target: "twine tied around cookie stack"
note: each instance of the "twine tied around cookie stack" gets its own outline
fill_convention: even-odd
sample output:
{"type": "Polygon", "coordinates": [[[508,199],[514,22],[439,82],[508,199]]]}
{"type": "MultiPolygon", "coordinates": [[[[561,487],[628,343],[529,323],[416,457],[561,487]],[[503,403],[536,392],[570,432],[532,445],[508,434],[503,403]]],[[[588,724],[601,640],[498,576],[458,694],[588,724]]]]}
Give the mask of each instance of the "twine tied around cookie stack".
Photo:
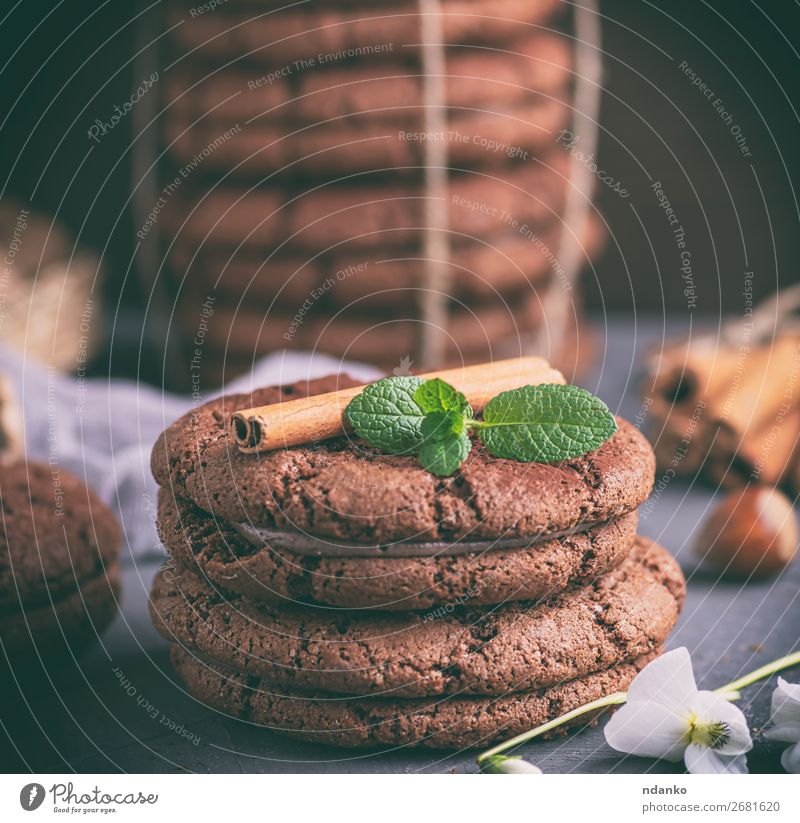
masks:
{"type": "Polygon", "coordinates": [[[591,175],[558,139],[568,126],[583,155],[594,151],[597,101],[600,92],[599,29],[593,0],[574,8],[575,47],[553,29],[559,6],[554,0],[455,3],[450,0],[400,0],[380,13],[343,4],[327,8],[323,26],[316,11],[302,5],[251,17],[236,8],[220,7],[213,16],[189,18],[176,0],[165,9],[172,53],[159,81],[167,153],[173,169],[149,195],[164,202],[155,216],[143,197],[138,204],[146,246],[159,236],[169,266],[150,260],[146,273],[149,292],[168,269],[165,284],[176,309],[174,322],[191,348],[201,326],[203,375],[208,380],[246,370],[258,355],[284,348],[316,349],[407,371],[537,352],[551,355],[572,375],[579,329],[576,273],[601,247],[603,230],[591,211],[591,175]]]}

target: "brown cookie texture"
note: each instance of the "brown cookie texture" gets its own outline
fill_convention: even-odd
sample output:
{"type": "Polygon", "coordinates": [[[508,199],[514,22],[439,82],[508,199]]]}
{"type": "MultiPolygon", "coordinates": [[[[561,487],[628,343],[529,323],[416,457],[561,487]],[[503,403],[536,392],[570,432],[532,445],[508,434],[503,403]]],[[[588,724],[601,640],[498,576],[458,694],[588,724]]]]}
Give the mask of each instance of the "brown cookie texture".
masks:
{"type": "Polygon", "coordinates": [[[100,575],[104,566],[114,561],[119,555],[120,531],[114,515],[84,483],[64,470],[39,463],[21,461],[9,466],[0,466],[0,602],[0,614],[49,603],[75,591],[82,582],[100,575]]]}
{"type": "Polygon", "coordinates": [[[41,656],[67,657],[77,654],[104,631],[117,613],[120,593],[120,570],[117,562],[112,562],[99,574],[81,581],[77,590],[73,590],[51,603],[35,605],[18,611],[0,613],[0,646],[16,666],[23,666],[41,656]]]}
{"type": "MultiPolygon", "coordinates": [[[[270,256],[245,249],[229,252],[213,244],[204,243],[176,242],[168,255],[181,289],[179,301],[199,306],[210,293],[222,305],[247,305],[257,300],[263,312],[290,308],[295,312],[313,293],[322,295],[317,302],[328,310],[335,310],[367,297],[382,309],[418,311],[426,284],[418,247],[408,247],[386,260],[378,253],[366,253],[340,245],[330,253],[317,254],[310,258],[299,254],[270,256]]],[[[521,236],[518,232],[502,232],[464,241],[457,236],[452,237],[450,260],[445,270],[450,280],[445,289],[454,301],[497,299],[498,293],[513,295],[530,286],[541,286],[550,279],[563,228],[555,224],[533,238],[521,236]]],[[[581,243],[582,254],[590,261],[600,250],[604,237],[603,225],[594,217],[588,221],[581,243]]]]}
{"type": "MultiPolygon", "coordinates": [[[[544,689],[492,697],[449,697],[436,700],[424,699],[395,700],[388,698],[333,698],[321,693],[276,693],[269,684],[218,665],[208,663],[176,645],[172,649],[173,664],[191,695],[199,701],[225,714],[297,739],[347,748],[370,748],[406,746],[447,749],[484,747],[515,736],[601,697],[626,689],[637,673],[658,654],[660,649],[627,663],[544,689]]],[[[541,737],[545,739],[562,736],[570,729],[595,722],[600,712],[587,714],[541,737]]]]}
{"type": "MultiPolygon", "coordinates": [[[[217,188],[198,198],[176,194],[159,214],[166,228],[192,243],[212,243],[235,248],[241,245],[285,252],[298,247],[330,248],[345,242],[355,247],[388,249],[419,242],[425,219],[426,195],[424,185],[374,180],[374,175],[352,176],[346,185],[326,185],[295,193],[274,187],[262,189],[217,188]]],[[[563,208],[567,187],[568,155],[557,148],[541,158],[531,158],[508,169],[465,172],[452,177],[448,189],[449,231],[472,239],[507,229],[511,220],[520,230],[537,231],[554,221],[563,208]]]]}
{"type": "Polygon", "coordinates": [[[655,472],[653,452],[643,435],[629,423],[619,419],[619,430],[593,453],[556,464],[523,463],[491,457],[478,442],[455,475],[441,479],[424,470],[414,458],[382,454],[360,440],[344,438],[256,455],[242,455],[228,435],[228,419],[235,411],[358,385],[358,381],[341,375],[220,397],[181,417],[156,439],[150,465],[157,483],[225,520],[281,529],[295,529],[357,543],[381,543],[404,539],[418,540],[495,539],[502,537],[543,537],[626,514],[648,499],[655,472]]]}
{"type": "Polygon", "coordinates": [[[574,585],[585,585],[624,561],[634,542],[637,517],[634,512],[583,532],[524,548],[504,549],[490,547],[480,553],[433,557],[385,557],[377,558],[304,556],[268,546],[256,547],[224,522],[210,516],[186,499],[174,499],[168,490],[160,489],[158,505],[158,529],[167,551],[183,566],[206,578],[213,586],[260,601],[286,606],[294,602],[352,609],[375,609],[398,611],[436,608],[444,615],[466,602],[473,606],[501,603],[512,600],[536,600],[574,585]]]}
{"type": "MultiPolygon", "coordinates": [[[[553,261],[559,247],[562,225],[554,224],[532,237],[525,237],[516,232],[505,232],[461,242],[461,238],[454,236],[449,266],[446,271],[450,279],[445,291],[456,301],[496,300],[499,293],[509,298],[526,293],[530,286],[544,285],[553,275],[553,261]]],[[[427,287],[425,275],[420,268],[419,253],[409,253],[406,259],[399,255],[389,260],[375,259],[376,255],[366,257],[360,269],[342,262],[327,273],[337,281],[329,291],[333,305],[347,305],[368,296],[372,303],[397,310],[398,305],[410,309],[419,306],[422,290],[427,287]],[[404,289],[412,290],[407,297],[404,289]]],[[[580,244],[587,261],[593,258],[602,245],[603,229],[598,219],[589,219],[580,244]]],[[[471,305],[478,310],[483,303],[471,305]]]]}
{"type": "MultiPolygon", "coordinates": [[[[289,309],[279,307],[266,311],[262,305],[248,303],[231,309],[221,306],[208,326],[206,341],[234,356],[244,354],[252,356],[281,349],[287,346],[331,353],[349,359],[375,361],[382,355],[392,363],[398,362],[401,353],[416,352],[424,323],[414,314],[404,316],[387,311],[383,301],[373,301],[372,296],[367,296],[332,315],[312,299],[306,306],[289,309]]],[[[463,357],[472,361],[492,359],[492,349],[502,341],[516,338],[535,329],[541,317],[541,305],[538,297],[529,286],[522,294],[498,296],[473,310],[456,301],[446,300],[448,320],[444,343],[445,356],[457,362],[463,357]]],[[[193,306],[187,313],[187,324],[196,323],[196,311],[193,306]]]]}
{"type": "MultiPolygon", "coordinates": [[[[401,60],[406,54],[418,52],[420,40],[420,17],[416,5],[396,1],[377,5],[346,3],[285,6],[277,3],[256,5],[259,13],[242,14],[241,9],[226,9],[227,13],[207,15],[187,14],[187,9],[172,7],[170,21],[175,27],[170,34],[177,47],[205,60],[222,58],[274,65],[275,60],[304,61],[296,70],[334,65],[341,59],[359,59],[365,63],[385,59],[401,60]],[[386,49],[376,53],[373,47],[385,43],[386,49]],[[270,14],[262,13],[269,7],[276,9],[270,14]]],[[[557,0],[494,0],[490,6],[480,0],[444,0],[441,4],[441,20],[443,43],[499,43],[517,39],[531,24],[544,21],[560,9],[557,0]]]]}
{"type": "MultiPolygon", "coordinates": [[[[262,69],[239,61],[219,67],[196,61],[194,54],[176,64],[163,79],[166,121],[194,123],[202,119],[229,128],[259,118],[265,122],[276,118],[297,128],[327,120],[334,127],[355,115],[368,117],[369,126],[390,123],[403,127],[422,121],[420,107],[424,94],[424,75],[421,66],[410,62],[395,52],[389,60],[332,62],[316,67],[270,65],[262,69]]],[[[445,105],[451,110],[494,107],[523,102],[535,94],[563,97],[571,77],[571,48],[559,35],[541,32],[518,40],[506,48],[446,50],[445,105]]]]}
{"type": "Polygon", "coordinates": [[[230,129],[229,124],[190,115],[167,122],[167,137],[172,156],[182,166],[203,155],[203,167],[208,171],[221,171],[231,176],[269,173],[271,178],[281,175],[314,174],[316,180],[341,177],[342,173],[423,166],[428,142],[441,142],[447,144],[448,164],[454,167],[477,167],[494,168],[515,160],[523,161],[551,149],[561,131],[567,127],[570,113],[565,101],[558,97],[531,95],[529,100],[488,111],[453,111],[445,131],[425,131],[423,107],[406,109],[406,123],[375,123],[372,114],[352,115],[345,120],[324,121],[300,128],[291,123],[279,123],[272,119],[247,120],[230,129]],[[215,146],[213,153],[206,151],[209,146],[215,146]]]}
{"type": "Polygon", "coordinates": [[[339,694],[406,697],[463,694],[499,695],[548,687],[648,654],[664,642],[676,621],[683,596],[684,581],[679,567],[664,549],[640,537],[627,560],[588,586],[547,597],[536,603],[516,602],[490,608],[458,608],[452,612],[404,613],[348,612],[298,606],[277,608],[242,597],[222,594],[192,572],[182,568],[165,568],[155,580],[150,602],[155,628],[165,637],[222,665],[281,687],[322,690],[339,694]]]}

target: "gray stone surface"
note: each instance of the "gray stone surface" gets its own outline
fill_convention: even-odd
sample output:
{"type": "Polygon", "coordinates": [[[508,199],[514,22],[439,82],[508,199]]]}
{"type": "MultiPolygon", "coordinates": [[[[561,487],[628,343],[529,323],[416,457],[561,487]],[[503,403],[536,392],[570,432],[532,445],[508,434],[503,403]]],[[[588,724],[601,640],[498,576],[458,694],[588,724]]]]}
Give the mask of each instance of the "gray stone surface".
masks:
{"type": "MultiPolygon", "coordinates": [[[[267,731],[220,716],[193,701],[175,681],[167,659],[167,644],[153,630],[146,611],[147,590],[158,563],[127,565],[124,577],[124,609],[102,642],[83,658],[81,668],[72,667],[49,682],[40,677],[19,684],[11,673],[2,673],[2,699],[0,754],[4,771],[151,772],[413,772],[474,771],[474,753],[437,753],[402,750],[379,754],[351,753],[289,741],[267,731]]],[[[679,558],[689,581],[687,604],[669,646],[687,645],[692,654],[699,681],[711,689],[800,646],[800,561],[773,580],[743,586],[719,581],[696,566],[692,550],[695,533],[715,495],[714,489],[673,479],[643,517],[640,531],[662,543],[679,558]]],[[[660,329],[618,321],[600,332],[604,342],[595,376],[583,383],[632,420],[640,409],[637,368],[643,351],[662,334],[660,329]]],[[[600,727],[558,741],[528,744],[520,751],[548,772],[677,772],[680,766],[618,755],[606,746],[600,727]]],[[[773,679],[746,689],[741,705],[756,729],[767,722],[773,679]]],[[[752,771],[780,771],[778,759],[782,746],[758,738],[749,762],[752,771]]],[[[800,669],[788,676],[800,681],[800,669]]]]}

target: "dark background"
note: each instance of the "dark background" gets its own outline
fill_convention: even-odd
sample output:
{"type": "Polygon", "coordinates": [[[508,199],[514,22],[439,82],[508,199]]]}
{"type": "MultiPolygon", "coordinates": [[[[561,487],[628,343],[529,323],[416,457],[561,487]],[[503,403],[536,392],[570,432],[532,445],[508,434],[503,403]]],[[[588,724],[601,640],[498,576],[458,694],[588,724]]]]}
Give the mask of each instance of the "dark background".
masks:
{"type": "MultiPolygon", "coordinates": [[[[677,248],[650,184],[659,179],[686,232],[697,296],[695,314],[741,313],[744,270],[753,270],[755,298],[796,280],[799,247],[797,195],[793,184],[798,175],[798,55],[795,44],[800,26],[799,5],[781,0],[759,3],[687,0],[667,4],[606,0],[601,2],[606,70],[599,165],[631,192],[625,200],[601,184],[597,202],[612,231],[607,250],[593,271],[585,272],[587,303],[592,313],[668,313],[673,320],[688,313],[677,248]],[[743,157],[730,130],[710,103],[678,67],[684,59],[713,90],[740,127],[752,156],[743,157]]],[[[1,22],[2,83],[0,90],[0,194],[18,198],[62,219],[84,244],[101,252],[108,275],[106,290],[112,314],[119,312],[118,334],[128,327],[139,336],[144,292],[136,271],[146,269],[148,282],[159,273],[134,264],[135,221],[130,208],[134,134],[144,126],[137,139],[151,139],[159,123],[141,123],[143,112],[134,110],[97,145],[86,134],[95,117],[105,121],[143,79],[147,59],[156,59],[158,3],[86,2],[67,0],[53,5],[23,0],[1,22]]],[[[126,364],[114,362],[112,371],[126,371],[126,364]]]]}

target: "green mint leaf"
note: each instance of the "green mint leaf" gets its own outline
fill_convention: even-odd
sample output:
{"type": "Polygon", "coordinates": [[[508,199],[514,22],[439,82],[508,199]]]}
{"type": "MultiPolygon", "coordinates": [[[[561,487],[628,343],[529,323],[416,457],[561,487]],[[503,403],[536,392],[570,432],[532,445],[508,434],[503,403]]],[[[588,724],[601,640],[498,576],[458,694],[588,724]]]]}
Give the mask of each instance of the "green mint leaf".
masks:
{"type": "Polygon", "coordinates": [[[455,411],[435,411],[426,415],[421,424],[421,432],[425,442],[434,442],[446,439],[454,435],[460,435],[466,431],[466,420],[461,414],[455,411]]]}
{"type": "Polygon", "coordinates": [[[423,442],[421,427],[425,414],[414,399],[414,394],[423,381],[416,377],[399,376],[385,378],[367,386],[361,393],[351,400],[345,410],[347,420],[358,435],[380,450],[394,454],[415,454],[423,442]]]}
{"type": "Polygon", "coordinates": [[[470,452],[472,443],[467,434],[467,420],[459,411],[434,411],[427,414],[421,425],[421,432],[424,438],[418,457],[421,465],[429,471],[439,476],[447,476],[455,472],[470,452]]]}
{"type": "Polygon", "coordinates": [[[441,379],[436,378],[423,382],[415,392],[414,399],[423,411],[427,413],[439,411],[443,412],[454,411],[466,417],[472,417],[472,410],[463,394],[441,379]]]}
{"type": "Polygon", "coordinates": [[[418,457],[420,463],[425,469],[438,476],[448,476],[455,472],[468,455],[472,446],[472,442],[465,432],[458,434],[450,432],[445,438],[433,440],[426,440],[420,449],[418,457]]]}
{"type": "Polygon", "coordinates": [[[530,462],[550,463],[568,459],[593,451],[612,436],[617,428],[616,420],[603,401],[581,388],[570,385],[545,384],[524,387],[502,393],[491,400],[484,410],[483,421],[475,426],[489,453],[495,457],[530,462]]]}

